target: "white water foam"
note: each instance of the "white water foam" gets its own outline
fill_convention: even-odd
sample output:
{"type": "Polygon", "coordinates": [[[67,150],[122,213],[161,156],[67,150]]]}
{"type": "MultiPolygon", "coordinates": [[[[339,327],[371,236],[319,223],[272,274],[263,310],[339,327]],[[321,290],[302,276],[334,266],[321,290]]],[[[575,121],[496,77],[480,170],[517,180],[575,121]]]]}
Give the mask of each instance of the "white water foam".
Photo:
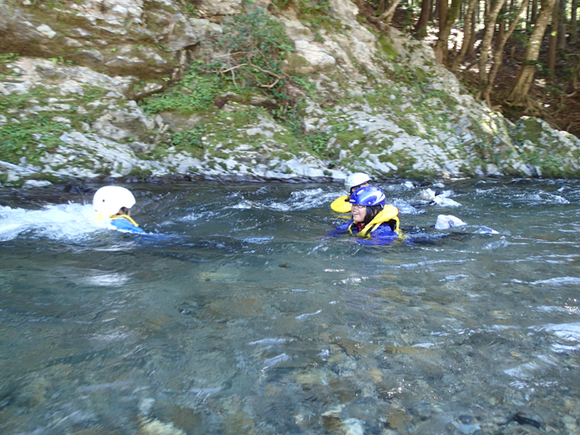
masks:
{"type": "Polygon", "coordinates": [[[98,222],[94,219],[94,212],[91,205],[71,204],[60,204],[58,205],[49,205],[39,210],[30,210],[0,206],[0,241],[7,241],[15,239],[20,236],[31,234],[35,236],[45,237],[56,240],[82,240],[94,232],[106,228],[113,228],[108,221],[98,222]]]}

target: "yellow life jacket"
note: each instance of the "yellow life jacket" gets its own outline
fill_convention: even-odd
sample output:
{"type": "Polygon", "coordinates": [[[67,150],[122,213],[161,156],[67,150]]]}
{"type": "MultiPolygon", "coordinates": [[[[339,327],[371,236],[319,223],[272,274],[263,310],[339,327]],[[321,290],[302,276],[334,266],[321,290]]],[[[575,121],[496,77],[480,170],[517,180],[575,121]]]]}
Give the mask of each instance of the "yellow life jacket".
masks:
{"type": "MultiPolygon", "coordinates": [[[[387,223],[390,221],[395,221],[395,226],[394,230],[401,238],[402,234],[399,228],[398,210],[395,206],[386,205],[383,210],[380,211],[360,232],[356,233],[357,236],[365,238],[370,238],[372,232],[376,230],[382,223],[387,223]]],[[[351,235],[353,234],[352,228],[359,223],[353,222],[348,229],[351,235]]]]}
{"type": "Polygon", "coordinates": [[[95,217],[96,222],[97,221],[102,221],[106,219],[112,219],[110,220],[121,219],[125,219],[129,221],[133,224],[138,227],[139,226],[130,216],[126,215],[119,215],[119,214],[108,216],[102,212],[98,212],[95,217]]]}
{"type": "Polygon", "coordinates": [[[347,202],[349,201],[349,197],[347,194],[346,196],[342,196],[333,201],[330,206],[333,211],[340,213],[347,213],[351,212],[351,203],[347,202]]]}
{"type": "Polygon", "coordinates": [[[139,226],[130,216],[126,215],[117,215],[119,214],[110,216],[111,220],[121,219],[125,219],[129,221],[134,225],[137,227],[139,227],[139,226]]]}

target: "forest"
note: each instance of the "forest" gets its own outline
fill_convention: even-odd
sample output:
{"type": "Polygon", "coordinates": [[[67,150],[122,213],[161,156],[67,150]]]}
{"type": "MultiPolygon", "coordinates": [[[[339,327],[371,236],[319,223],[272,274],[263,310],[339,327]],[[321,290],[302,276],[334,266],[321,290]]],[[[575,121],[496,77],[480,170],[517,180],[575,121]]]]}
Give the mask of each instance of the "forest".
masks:
{"type": "Polygon", "coordinates": [[[415,38],[424,40],[432,44],[438,61],[454,73],[473,96],[483,101],[490,107],[512,120],[527,115],[542,118],[555,128],[580,136],[580,48],[578,38],[578,0],[391,0],[356,0],[361,19],[381,30],[393,27],[415,38]]]}

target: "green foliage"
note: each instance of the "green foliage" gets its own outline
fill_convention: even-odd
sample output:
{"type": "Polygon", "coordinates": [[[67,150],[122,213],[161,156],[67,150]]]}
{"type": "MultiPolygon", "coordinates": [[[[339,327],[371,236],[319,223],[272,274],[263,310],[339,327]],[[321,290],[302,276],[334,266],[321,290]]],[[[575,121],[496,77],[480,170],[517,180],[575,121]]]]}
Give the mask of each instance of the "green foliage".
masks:
{"type": "Polygon", "coordinates": [[[272,3],[277,7],[282,10],[285,9],[295,2],[293,1],[295,0],[273,0],[272,3]]]}
{"type": "Polygon", "coordinates": [[[261,10],[256,10],[251,12],[235,16],[224,22],[224,33],[216,40],[216,48],[226,53],[229,57],[222,62],[222,71],[234,67],[239,69],[250,81],[255,86],[261,87],[268,86],[272,88],[284,85],[282,66],[282,62],[287,55],[294,50],[293,43],[286,34],[283,24],[272,18],[261,10]]]}
{"type": "Polygon", "coordinates": [[[304,138],[308,144],[308,148],[316,154],[321,156],[325,153],[328,143],[329,139],[332,138],[330,134],[323,132],[311,132],[313,133],[304,134],[304,138]]]}
{"type": "Polygon", "coordinates": [[[329,10],[329,0],[273,0],[273,4],[282,10],[294,5],[298,11],[302,15],[314,15],[327,13],[329,10]]]}
{"type": "Polygon", "coordinates": [[[171,140],[171,145],[176,147],[176,150],[188,150],[195,149],[200,150],[204,148],[203,144],[202,137],[205,132],[205,128],[201,127],[197,127],[187,131],[179,133],[173,133],[171,140]]]}
{"type": "Polygon", "coordinates": [[[0,159],[6,161],[13,163],[17,163],[21,157],[26,157],[30,163],[35,163],[44,154],[53,150],[63,143],[59,138],[69,127],[51,120],[44,116],[40,116],[33,120],[27,120],[16,123],[8,123],[0,126],[0,159]]]}
{"type": "Polygon", "coordinates": [[[205,127],[198,125],[189,130],[181,132],[173,132],[169,141],[160,145],[149,155],[139,154],[138,157],[142,159],[155,159],[166,156],[170,151],[168,150],[172,147],[174,152],[183,152],[199,158],[203,154],[204,146],[202,138],[206,131],[205,127]]]}
{"type": "Polygon", "coordinates": [[[186,115],[209,110],[213,105],[217,96],[224,90],[218,76],[208,74],[202,75],[193,70],[183,78],[183,80],[176,85],[168,89],[162,94],[150,96],[141,101],[142,108],[149,114],[153,114],[168,110],[177,112],[186,115]]]}
{"type": "Polygon", "coordinates": [[[179,0],[179,2],[183,7],[183,8],[190,16],[195,17],[197,14],[197,9],[195,5],[195,1],[193,0],[179,0]]]}
{"type": "Polygon", "coordinates": [[[293,44],[286,34],[284,26],[279,22],[260,10],[255,10],[248,13],[237,15],[228,19],[223,22],[224,33],[213,42],[213,52],[221,53],[215,60],[199,61],[193,64],[188,74],[179,82],[169,88],[163,93],[145,98],[140,104],[146,112],[152,114],[167,110],[176,111],[185,115],[209,110],[214,104],[218,96],[230,90],[240,94],[249,91],[270,94],[271,97],[285,99],[284,87],[288,78],[282,71],[282,62],[293,49],[293,44]]]}
{"type": "Polygon", "coordinates": [[[15,60],[19,57],[19,54],[17,53],[7,53],[5,54],[0,54],[0,63],[7,63],[11,62],[15,60]]]}
{"type": "Polygon", "coordinates": [[[64,63],[68,64],[69,65],[74,65],[74,63],[73,61],[64,59],[62,56],[60,56],[56,58],[49,58],[47,59],[53,63],[53,64],[64,63]]]}
{"type": "Polygon", "coordinates": [[[85,102],[90,102],[102,99],[109,91],[101,87],[87,85],[83,85],[83,96],[80,98],[85,102]]]}
{"type": "Polygon", "coordinates": [[[330,8],[329,4],[329,0],[297,0],[299,13],[303,15],[309,15],[326,14],[330,8]]]}

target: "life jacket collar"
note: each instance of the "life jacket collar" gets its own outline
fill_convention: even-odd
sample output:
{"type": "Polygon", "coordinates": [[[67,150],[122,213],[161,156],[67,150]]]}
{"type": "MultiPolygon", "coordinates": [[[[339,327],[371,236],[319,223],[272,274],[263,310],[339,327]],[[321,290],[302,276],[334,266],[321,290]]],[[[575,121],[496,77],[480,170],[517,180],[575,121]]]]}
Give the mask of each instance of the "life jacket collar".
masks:
{"type": "MultiPolygon", "coordinates": [[[[370,238],[372,232],[376,230],[381,224],[386,223],[392,220],[395,221],[395,227],[394,231],[401,237],[401,233],[399,227],[398,210],[395,206],[386,205],[376,216],[357,233],[358,236],[365,238],[370,238]]],[[[349,232],[353,234],[352,230],[354,225],[357,223],[353,222],[349,227],[349,232]]]]}

